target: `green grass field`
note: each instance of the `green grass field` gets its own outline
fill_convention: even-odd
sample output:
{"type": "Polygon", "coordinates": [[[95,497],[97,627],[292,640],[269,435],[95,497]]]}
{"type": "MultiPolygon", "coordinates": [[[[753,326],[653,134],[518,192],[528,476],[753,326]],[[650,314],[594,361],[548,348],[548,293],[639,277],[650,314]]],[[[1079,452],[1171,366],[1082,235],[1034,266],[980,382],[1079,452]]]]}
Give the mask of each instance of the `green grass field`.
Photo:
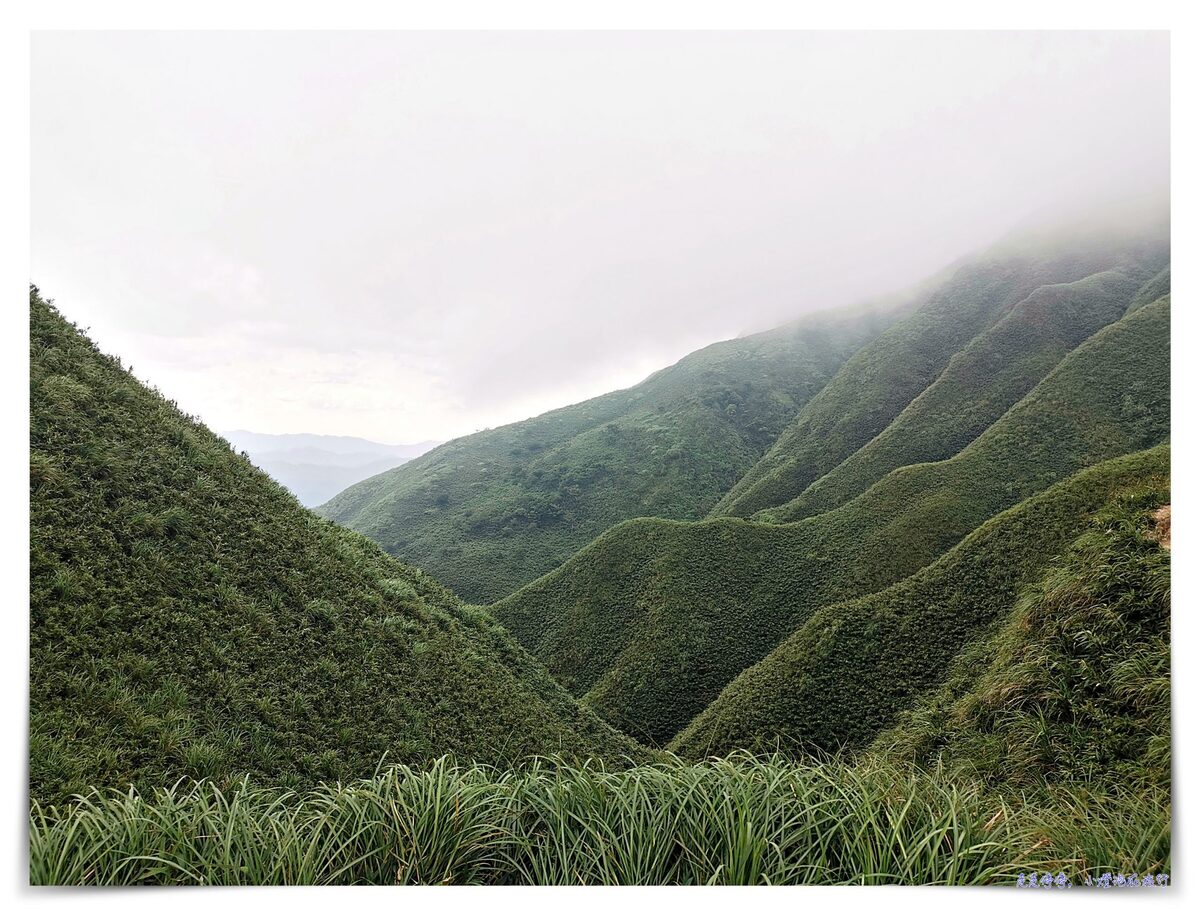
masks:
{"type": "MultiPolygon", "coordinates": [[[[943,558],[916,575],[874,595],[821,608],[765,658],[737,676],[670,746],[675,752],[694,757],[736,748],[766,749],[782,745],[818,751],[865,745],[914,707],[940,741],[953,732],[948,718],[924,712],[926,691],[938,689],[956,663],[966,672],[982,668],[973,647],[1009,618],[1026,593],[1053,572],[1055,561],[1077,538],[1116,537],[1110,529],[1149,531],[1151,513],[1170,500],[1168,447],[1163,447],[1116,459],[1086,470],[990,520],[943,558]]],[[[1049,734],[1059,741],[1072,729],[1079,733],[1074,759],[1101,759],[1118,717],[1095,710],[1099,672],[1073,685],[1045,684],[1046,691],[1059,697],[1055,730],[1043,714],[1010,724],[1012,733],[1049,734]]],[[[1155,636],[1162,640],[1166,616],[1161,596],[1170,558],[1151,539],[1121,535],[1109,552],[1124,555],[1128,564],[1150,564],[1159,583],[1151,588],[1140,581],[1126,602],[1160,622],[1155,636]]],[[[1059,676],[1083,658],[1088,647],[1141,634],[1131,620],[1118,615],[1080,645],[1069,663],[1048,656],[1044,663],[1059,676]]],[[[1154,694],[1136,713],[1145,723],[1169,707],[1169,696],[1154,694]]],[[[1119,758],[1140,759],[1144,748],[1127,746],[1108,755],[1108,771],[1117,772],[1119,758]]],[[[1015,774],[1022,765],[1013,745],[996,751],[1007,758],[1000,766],[1015,774]]],[[[1075,573],[1099,585],[1107,572],[1100,561],[1075,573]]],[[[1021,630],[1021,642],[1032,652],[1043,630],[1021,630]]],[[[1022,680],[1009,663],[996,675],[1006,683],[1022,680]]],[[[1090,660],[1101,671],[1120,661],[1110,655],[1090,660]]],[[[1162,689],[1156,668],[1140,685],[1162,689]]],[[[1033,770],[1039,778],[1052,769],[1049,761],[1033,770]]],[[[1128,645],[1130,658],[1145,645],[1128,645]]],[[[1006,704],[1017,694],[1005,686],[1006,704]]],[[[901,740],[916,741],[917,729],[901,740]]],[[[955,697],[964,687],[947,687],[955,697]]],[[[932,765],[930,751],[920,757],[932,765]]]]}

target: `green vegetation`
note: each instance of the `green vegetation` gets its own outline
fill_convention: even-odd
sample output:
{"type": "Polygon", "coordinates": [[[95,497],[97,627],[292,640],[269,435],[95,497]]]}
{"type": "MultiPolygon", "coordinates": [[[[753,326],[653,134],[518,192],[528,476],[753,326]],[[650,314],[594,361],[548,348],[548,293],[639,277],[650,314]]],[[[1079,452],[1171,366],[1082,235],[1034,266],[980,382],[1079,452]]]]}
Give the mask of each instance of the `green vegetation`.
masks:
{"type": "MultiPolygon", "coordinates": [[[[935,287],[925,304],[907,319],[894,325],[848,360],[827,386],[804,407],[759,463],[717,504],[712,515],[748,516],[791,501],[873,439],[941,375],[955,355],[1043,286],[1073,283],[1103,271],[1116,271],[1135,278],[1158,269],[1169,257],[1165,225],[1090,228],[1051,233],[1037,232],[1016,236],[962,265],[945,283],[935,287]]],[[[981,392],[981,403],[970,404],[972,371],[965,365],[966,377],[954,378],[928,407],[951,410],[947,440],[931,445],[930,456],[947,457],[973,437],[1038,376],[1038,367],[1027,365],[1008,368],[993,392],[981,392]]],[[[1023,343],[1044,344],[1022,334],[1019,320],[983,348],[997,345],[1011,353],[1023,343]],[[1018,337],[1001,343],[1009,331],[1018,337]]],[[[845,492],[857,491],[890,464],[888,455],[871,460],[845,492]]],[[[1066,315],[1057,331],[1064,343],[1096,329],[1095,318],[1083,319],[1075,329],[1066,315]]],[[[1085,290],[1103,297],[1122,294],[1113,288],[1085,290]]],[[[996,373],[997,363],[978,370],[996,373]]],[[[930,422],[945,422],[945,418],[929,415],[930,422]]],[[[938,434],[922,428],[924,436],[938,434]]]]}
{"type": "Polygon", "coordinates": [[[1012,884],[1021,873],[1166,873],[1170,867],[1170,269],[1162,230],[1098,228],[1085,233],[1015,237],[905,296],[706,348],[630,389],[457,441],[341,493],[316,516],[219,438],[104,355],[31,286],[30,881],[35,884],[481,883],[486,884],[1012,884]],[[491,607],[464,605],[437,576],[491,607]]]}
{"type": "MultiPolygon", "coordinates": [[[[1001,554],[1075,516],[1078,492],[1098,493],[1130,480],[1091,521],[1091,529],[1018,605],[994,637],[975,642],[952,667],[949,678],[858,760],[755,758],[743,752],[693,765],[676,760],[618,771],[535,760],[518,770],[456,765],[442,758],[421,771],[399,765],[362,780],[297,793],[239,783],[223,791],[211,783],[186,783],[148,793],[93,791],[65,806],[33,805],[30,821],[30,882],[56,885],[394,883],[521,884],[1012,884],[1021,873],[1064,873],[1074,884],[1106,873],[1166,874],[1170,872],[1169,703],[1166,599],[1170,564],[1147,518],[1166,495],[1166,447],[1107,463],[1000,517],[919,578],[958,584],[959,600],[942,612],[946,591],[910,586],[907,601],[891,595],[878,642],[886,644],[906,612],[922,614],[917,626],[899,625],[906,642],[891,655],[920,650],[976,596],[1007,587],[1001,554]],[[980,577],[982,555],[992,564],[980,577]]],[[[925,656],[919,669],[937,677],[937,660],[925,656]]]]}
{"type": "Polygon", "coordinates": [[[1138,309],[1170,294],[1171,289],[1170,280],[1170,263],[1142,287],[1128,308],[1130,312],[1138,309]]]}
{"type": "Polygon", "coordinates": [[[792,524],[770,524],[723,518],[695,524],[642,519],[615,527],[554,572],[493,606],[496,616],[572,691],[614,725],[645,742],[662,745],[701,712],[739,672],[755,663],[822,606],[876,592],[919,571],[992,516],[1095,463],[1159,444],[1169,433],[1169,301],[1160,300],[1105,328],[1065,358],[1040,384],[967,448],[947,462],[902,467],[841,508],[792,524]]]}
{"type": "Polygon", "coordinates": [[[1142,280],[1118,271],[1106,271],[1073,283],[1041,287],[953,358],[934,384],[914,399],[882,433],[808,488],[787,506],[786,516],[794,520],[830,510],[855,497],[891,471],[907,465],[948,459],[965,447],[1031,389],[1072,350],[1098,330],[1123,316],[1142,280]]]}
{"type": "Polygon", "coordinates": [[[1100,513],[1087,532],[1010,611],[995,634],[975,640],[955,661],[943,683],[898,716],[898,725],[875,742],[887,754],[949,769],[995,784],[1027,786],[1043,779],[1105,781],[1165,787],[1171,785],[1170,622],[1170,555],[1162,545],[1161,524],[1170,522],[1165,483],[1146,481],[1100,513]]]}
{"type": "Polygon", "coordinates": [[[847,357],[894,319],[898,305],[894,303],[811,316],[777,330],[708,346],[635,386],[520,422],[454,440],[404,465],[352,486],[317,511],[370,537],[390,553],[415,563],[469,601],[493,602],[552,569],[612,525],[633,517],[700,518],[754,464],[800,407],[823,386],[847,357]]]}
{"type": "Polygon", "coordinates": [[[97,792],[65,808],[34,806],[31,816],[30,880],[35,884],[209,884],[412,883],[535,884],[1013,884],[1021,872],[1064,872],[1074,881],[1106,871],[1161,873],[1170,869],[1170,808],[1161,794],[1081,788],[1047,791],[1022,803],[1001,798],[974,784],[869,760],[854,766],[839,762],[799,764],[741,756],[694,765],[671,763],[613,772],[598,766],[572,767],[536,765],[519,772],[436,763],[422,772],[401,766],[350,784],[325,786],[301,795],[245,785],[225,793],[210,784],[184,785],[146,795],[97,792]]]}
{"type": "MultiPolygon", "coordinates": [[[[1154,444],[1169,435],[1170,296],[1131,313],[1093,336],[1065,359],[1027,396],[950,461],[901,468],[879,484],[900,494],[911,489],[920,499],[933,500],[956,488],[955,497],[978,501],[996,497],[1001,490],[1019,491],[1024,497],[1097,460],[1154,444]]],[[[804,507],[790,502],[760,516],[781,522],[800,520],[804,507]]],[[[938,517],[940,510],[927,504],[918,510],[923,515],[938,517]]]]}
{"type": "Polygon", "coordinates": [[[467,609],[424,573],[391,559],[367,539],[318,518],[211,432],[138,383],[117,361],[103,355],[31,288],[31,504],[30,785],[34,798],[51,802],[93,786],[163,786],[190,775],[229,784],[243,772],[285,787],[371,773],[381,760],[421,762],[449,752],[497,764],[535,754],[616,758],[644,752],[577,705],[485,612],[467,609]]]}
{"type": "Polygon", "coordinates": [[[988,521],[939,561],[906,580],[870,596],[821,608],[763,660],[741,673],[679,736],[670,749],[691,757],[732,748],[762,749],[784,746],[823,751],[865,745],[924,693],[937,685],[957,656],[1006,614],[1023,589],[1036,582],[1049,562],[1079,534],[1089,515],[1102,510],[1114,499],[1123,507],[1129,504],[1128,489],[1135,492],[1136,505],[1157,504],[1168,500],[1169,449],[1166,445],[1095,466],[988,521]]]}

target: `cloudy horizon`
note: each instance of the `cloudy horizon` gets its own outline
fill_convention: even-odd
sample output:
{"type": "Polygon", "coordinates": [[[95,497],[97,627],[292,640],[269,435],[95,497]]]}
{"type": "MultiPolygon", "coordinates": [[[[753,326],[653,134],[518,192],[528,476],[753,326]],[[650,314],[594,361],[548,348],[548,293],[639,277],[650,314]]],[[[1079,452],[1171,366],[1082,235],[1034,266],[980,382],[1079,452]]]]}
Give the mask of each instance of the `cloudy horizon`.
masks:
{"type": "Polygon", "coordinates": [[[32,280],[103,347],[215,429],[358,436],[387,444],[450,439],[633,384],[703,345],[909,286],[1037,213],[1120,192],[1159,190],[1168,180],[1169,48],[1167,33],[102,33],[36,33],[32,77],[32,280]]]}

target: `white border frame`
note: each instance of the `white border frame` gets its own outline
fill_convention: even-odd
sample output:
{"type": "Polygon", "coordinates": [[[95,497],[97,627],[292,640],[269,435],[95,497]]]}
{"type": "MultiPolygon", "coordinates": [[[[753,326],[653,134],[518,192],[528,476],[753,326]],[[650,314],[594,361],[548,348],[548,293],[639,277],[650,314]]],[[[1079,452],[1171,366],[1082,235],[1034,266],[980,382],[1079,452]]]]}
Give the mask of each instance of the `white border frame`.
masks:
{"type": "Polygon", "coordinates": [[[341,906],[454,910],[537,911],[647,910],[682,905],[700,912],[745,909],[792,912],[814,906],[886,907],[897,912],[966,907],[984,912],[1023,909],[1182,904],[1196,873],[1188,837],[1194,814],[1193,785],[1179,780],[1194,758],[1194,734],[1184,713],[1197,695],[1192,655],[1196,650],[1197,567],[1193,519],[1197,508],[1196,426],[1191,406],[1200,401],[1199,360],[1190,351],[1200,317],[1195,300],[1196,192],[1197,128],[1200,45],[1186,3],[1165,0],[1068,2],[1012,0],[989,5],[929,0],[809,5],[766,0],[667,2],[632,0],[580,3],[522,0],[387,4],[370,0],[263,2],[256,0],[210,0],[188,4],[130,0],[15,2],[0,14],[0,88],[4,117],[0,257],[6,306],[0,311],[2,468],[0,548],[5,592],[5,745],[0,792],[4,813],[0,865],[15,904],[44,912],[82,905],[99,912],[207,912],[216,904],[229,911],[284,904],[301,911],[341,906]],[[1173,274],[1173,291],[1181,294],[1173,325],[1173,427],[1175,475],[1172,544],[1177,561],[1174,591],[1175,824],[1172,889],[1142,894],[1063,892],[1016,893],[1015,889],[880,888],[847,896],[838,888],[452,888],[363,888],[334,902],[330,889],[282,889],[74,891],[27,887],[26,802],[28,625],[28,496],[26,470],[28,398],[27,318],[22,303],[29,277],[29,51],[31,30],[90,29],[197,29],[222,29],[617,29],[1170,29],[1172,33],[1172,160],[1186,165],[1172,175],[1173,245],[1185,254],[1173,274]]]}

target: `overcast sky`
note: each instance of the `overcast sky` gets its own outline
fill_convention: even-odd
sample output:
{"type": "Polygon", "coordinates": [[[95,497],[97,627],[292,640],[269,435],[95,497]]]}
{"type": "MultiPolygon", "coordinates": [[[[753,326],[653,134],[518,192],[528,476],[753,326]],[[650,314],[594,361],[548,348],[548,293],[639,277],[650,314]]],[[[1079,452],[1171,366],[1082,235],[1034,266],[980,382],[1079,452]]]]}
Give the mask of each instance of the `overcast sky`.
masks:
{"type": "Polygon", "coordinates": [[[449,438],[626,386],[702,345],[908,284],[991,239],[1038,209],[1165,181],[1168,157],[1168,40],[1165,33],[40,33],[34,38],[32,86],[32,280],[105,348],[216,429],[349,434],[392,443],[449,438]]]}

